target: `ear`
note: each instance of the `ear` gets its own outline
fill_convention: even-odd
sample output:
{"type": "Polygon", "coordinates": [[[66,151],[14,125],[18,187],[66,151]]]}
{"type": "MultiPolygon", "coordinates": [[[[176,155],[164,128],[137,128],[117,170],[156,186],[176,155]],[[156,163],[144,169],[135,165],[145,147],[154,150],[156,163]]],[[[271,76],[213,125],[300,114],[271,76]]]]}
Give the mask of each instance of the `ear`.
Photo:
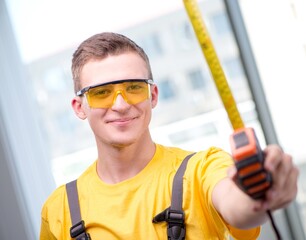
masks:
{"type": "Polygon", "coordinates": [[[79,97],[77,96],[73,98],[71,102],[72,107],[75,113],[80,119],[85,120],[87,117],[86,112],[84,110],[84,106],[82,97],[79,97]]]}
{"type": "Polygon", "coordinates": [[[156,104],[157,106],[158,100],[158,88],[156,84],[150,86],[151,88],[151,100],[152,108],[155,108],[156,104]]]}

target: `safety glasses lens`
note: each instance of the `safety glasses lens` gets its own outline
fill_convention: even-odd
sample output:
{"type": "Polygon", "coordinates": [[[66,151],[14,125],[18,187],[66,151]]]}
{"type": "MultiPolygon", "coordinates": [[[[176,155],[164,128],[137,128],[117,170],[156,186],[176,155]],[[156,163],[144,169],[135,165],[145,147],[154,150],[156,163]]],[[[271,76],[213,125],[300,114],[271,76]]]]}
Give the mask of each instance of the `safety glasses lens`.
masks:
{"type": "Polygon", "coordinates": [[[135,81],[131,81],[129,82],[125,82],[117,84],[110,84],[99,86],[92,88],[90,88],[86,94],[87,100],[90,107],[95,108],[107,108],[111,107],[114,103],[118,94],[121,94],[125,101],[130,104],[136,104],[146,100],[149,98],[149,84],[145,82],[135,81]]]}

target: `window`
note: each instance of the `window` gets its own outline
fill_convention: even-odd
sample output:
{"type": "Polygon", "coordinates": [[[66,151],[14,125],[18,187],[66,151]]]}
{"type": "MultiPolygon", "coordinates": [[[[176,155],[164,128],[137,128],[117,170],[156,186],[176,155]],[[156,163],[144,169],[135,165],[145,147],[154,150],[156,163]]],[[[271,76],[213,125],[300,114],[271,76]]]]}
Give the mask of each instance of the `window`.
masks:
{"type": "Polygon", "coordinates": [[[228,60],[227,59],[224,63],[224,66],[225,70],[228,75],[230,81],[231,80],[233,81],[238,80],[236,79],[244,76],[244,73],[241,64],[240,60],[237,58],[232,58],[228,60]]]}
{"type": "Polygon", "coordinates": [[[168,79],[163,79],[159,81],[158,80],[159,92],[159,97],[161,101],[164,101],[169,100],[175,97],[175,87],[174,87],[172,82],[168,79]]]}
{"type": "Polygon", "coordinates": [[[179,29],[180,29],[181,37],[182,38],[190,41],[191,40],[195,39],[194,34],[194,32],[191,26],[191,23],[184,21],[181,25],[179,29]]]}
{"type": "Polygon", "coordinates": [[[213,15],[211,18],[212,23],[214,28],[214,31],[220,36],[230,33],[230,26],[227,17],[224,12],[218,12],[218,13],[213,15]]]}
{"type": "Polygon", "coordinates": [[[179,48],[188,49],[189,49],[195,46],[191,43],[196,41],[194,33],[190,23],[186,21],[183,21],[175,26],[173,29],[174,34],[174,38],[173,41],[178,43],[179,48]]]}
{"type": "Polygon", "coordinates": [[[158,35],[157,33],[153,33],[143,38],[140,43],[142,47],[143,47],[147,54],[150,58],[155,58],[163,54],[163,51],[162,46],[160,40],[160,35],[158,35]]]}
{"type": "Polygon", "coordinates": [[[201,69],[195,69],[197,70],[193,70],[188,73],[188,78],[190,79],[191,85],[193,90],[200,89],[202,89],[206,87],[206,81],[203,75],[203,73],[201,69]]]}

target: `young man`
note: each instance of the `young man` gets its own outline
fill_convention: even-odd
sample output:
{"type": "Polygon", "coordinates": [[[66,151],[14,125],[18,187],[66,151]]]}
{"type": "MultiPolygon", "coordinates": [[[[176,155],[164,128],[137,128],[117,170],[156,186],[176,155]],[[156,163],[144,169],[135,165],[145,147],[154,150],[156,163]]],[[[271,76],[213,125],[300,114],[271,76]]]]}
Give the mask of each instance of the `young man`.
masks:
{"type": "MultiPolygon", "coordinates": [[[[93,240],[104,239],[167,239],[167,223],[152,223],[152,218],[170,206],[173,178],[182,161],[190,152],[181,149],[159,145],[152,140],[149,130],[152,110],[158,103],[158,87],[154,84],[148,57],[141,48],[125,36],[113,33],[102,33],[93,36],[82,43],[73,55],[72,71],[76,96],[72,99],[72,106],[77,116],[83,120],[87,119],[95,136],[98,153],[98,159],[77,180],[81,216],[85,223],[86,230],[93,240]]],[[[297,183],[298,169],[292,164],[292,159],[277,146],[271,145],[265,149],[265,168],[273,175],[273,187],[267,192],[265,200],[253,200],[235,184],[235,170],[231,157],[220,149],[213,147],[192,156],[188,163],[184,176],[183,209],[185,213],[186,239],[227,239],[230,233],[235,239],[256,239],[260,231],[259,226],[267,220],[266,210],[273,210],[285,207],[294,199],[297,193],[297,183]]],[[[65,186],[60,186],[49,198],[42,209],[41,240],[57,239],[64,240],[70,239],[70,229],[72,225],[65,186]]]]}

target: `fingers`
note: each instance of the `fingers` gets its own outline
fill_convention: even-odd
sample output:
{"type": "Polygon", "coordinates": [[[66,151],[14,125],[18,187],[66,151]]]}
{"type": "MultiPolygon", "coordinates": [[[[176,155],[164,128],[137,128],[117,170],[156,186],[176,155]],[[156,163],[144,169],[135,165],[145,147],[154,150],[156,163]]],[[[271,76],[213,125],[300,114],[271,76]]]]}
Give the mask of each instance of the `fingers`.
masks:
{"type": "MultiPolygon", "coordinates": [[[[269,145],[264,152],[265,154],[264,167],[272,176],[272,186],[266,193],[265,199],[258,200],[254,201],[253,208],[256,211],[265,211],[269,209],[272,210],[283,208],[290,204],[295,198],[297,194],[297,181],[299,173],[298,169],[293,162],[291,155],[284,152],[279,146],[275,145],[269,145]]],[[[235,181],[237,180],[237,171],[235,167],[228,169],[228,177],[235,181]]]]}
{"type": "Polygon", "coordinates": [[[265,156],[265,163],[264,163],[266,170],[267,170],[272,173],[276,170],[281,163],[283,158],[283,154],[284,154],[282,150],[279,146],[275,145],[270,145],[264,150],[265,156]]]}
{"type": "Polygon", "coordinates": [[[271,189],[267,191],[266,198],[264,202],[263,207],[273,210],[285,207],[292,201],[294,200],[297,194],[297,180],[299,173],[298,168],[294,164],[291,156],[283,152],[281,148],[275,145],[271,145],[266,148],[265,152],[266,156],[264,165],[267,170],[272,174],[273,184],[271,189]]]}
{"type": "Polygon", "coordinates": [[[272,174],[273,182],[273,188],[276,189],[281,189],[285,186],[288,179],[286,176],[290,175],[290,172],[294,166],[293,164],[292,157],[289,155],[285,153],[278,147],[270,147],[270,152],[266,151],[267,152],[265,162],[265,168],[272,174]]]}

